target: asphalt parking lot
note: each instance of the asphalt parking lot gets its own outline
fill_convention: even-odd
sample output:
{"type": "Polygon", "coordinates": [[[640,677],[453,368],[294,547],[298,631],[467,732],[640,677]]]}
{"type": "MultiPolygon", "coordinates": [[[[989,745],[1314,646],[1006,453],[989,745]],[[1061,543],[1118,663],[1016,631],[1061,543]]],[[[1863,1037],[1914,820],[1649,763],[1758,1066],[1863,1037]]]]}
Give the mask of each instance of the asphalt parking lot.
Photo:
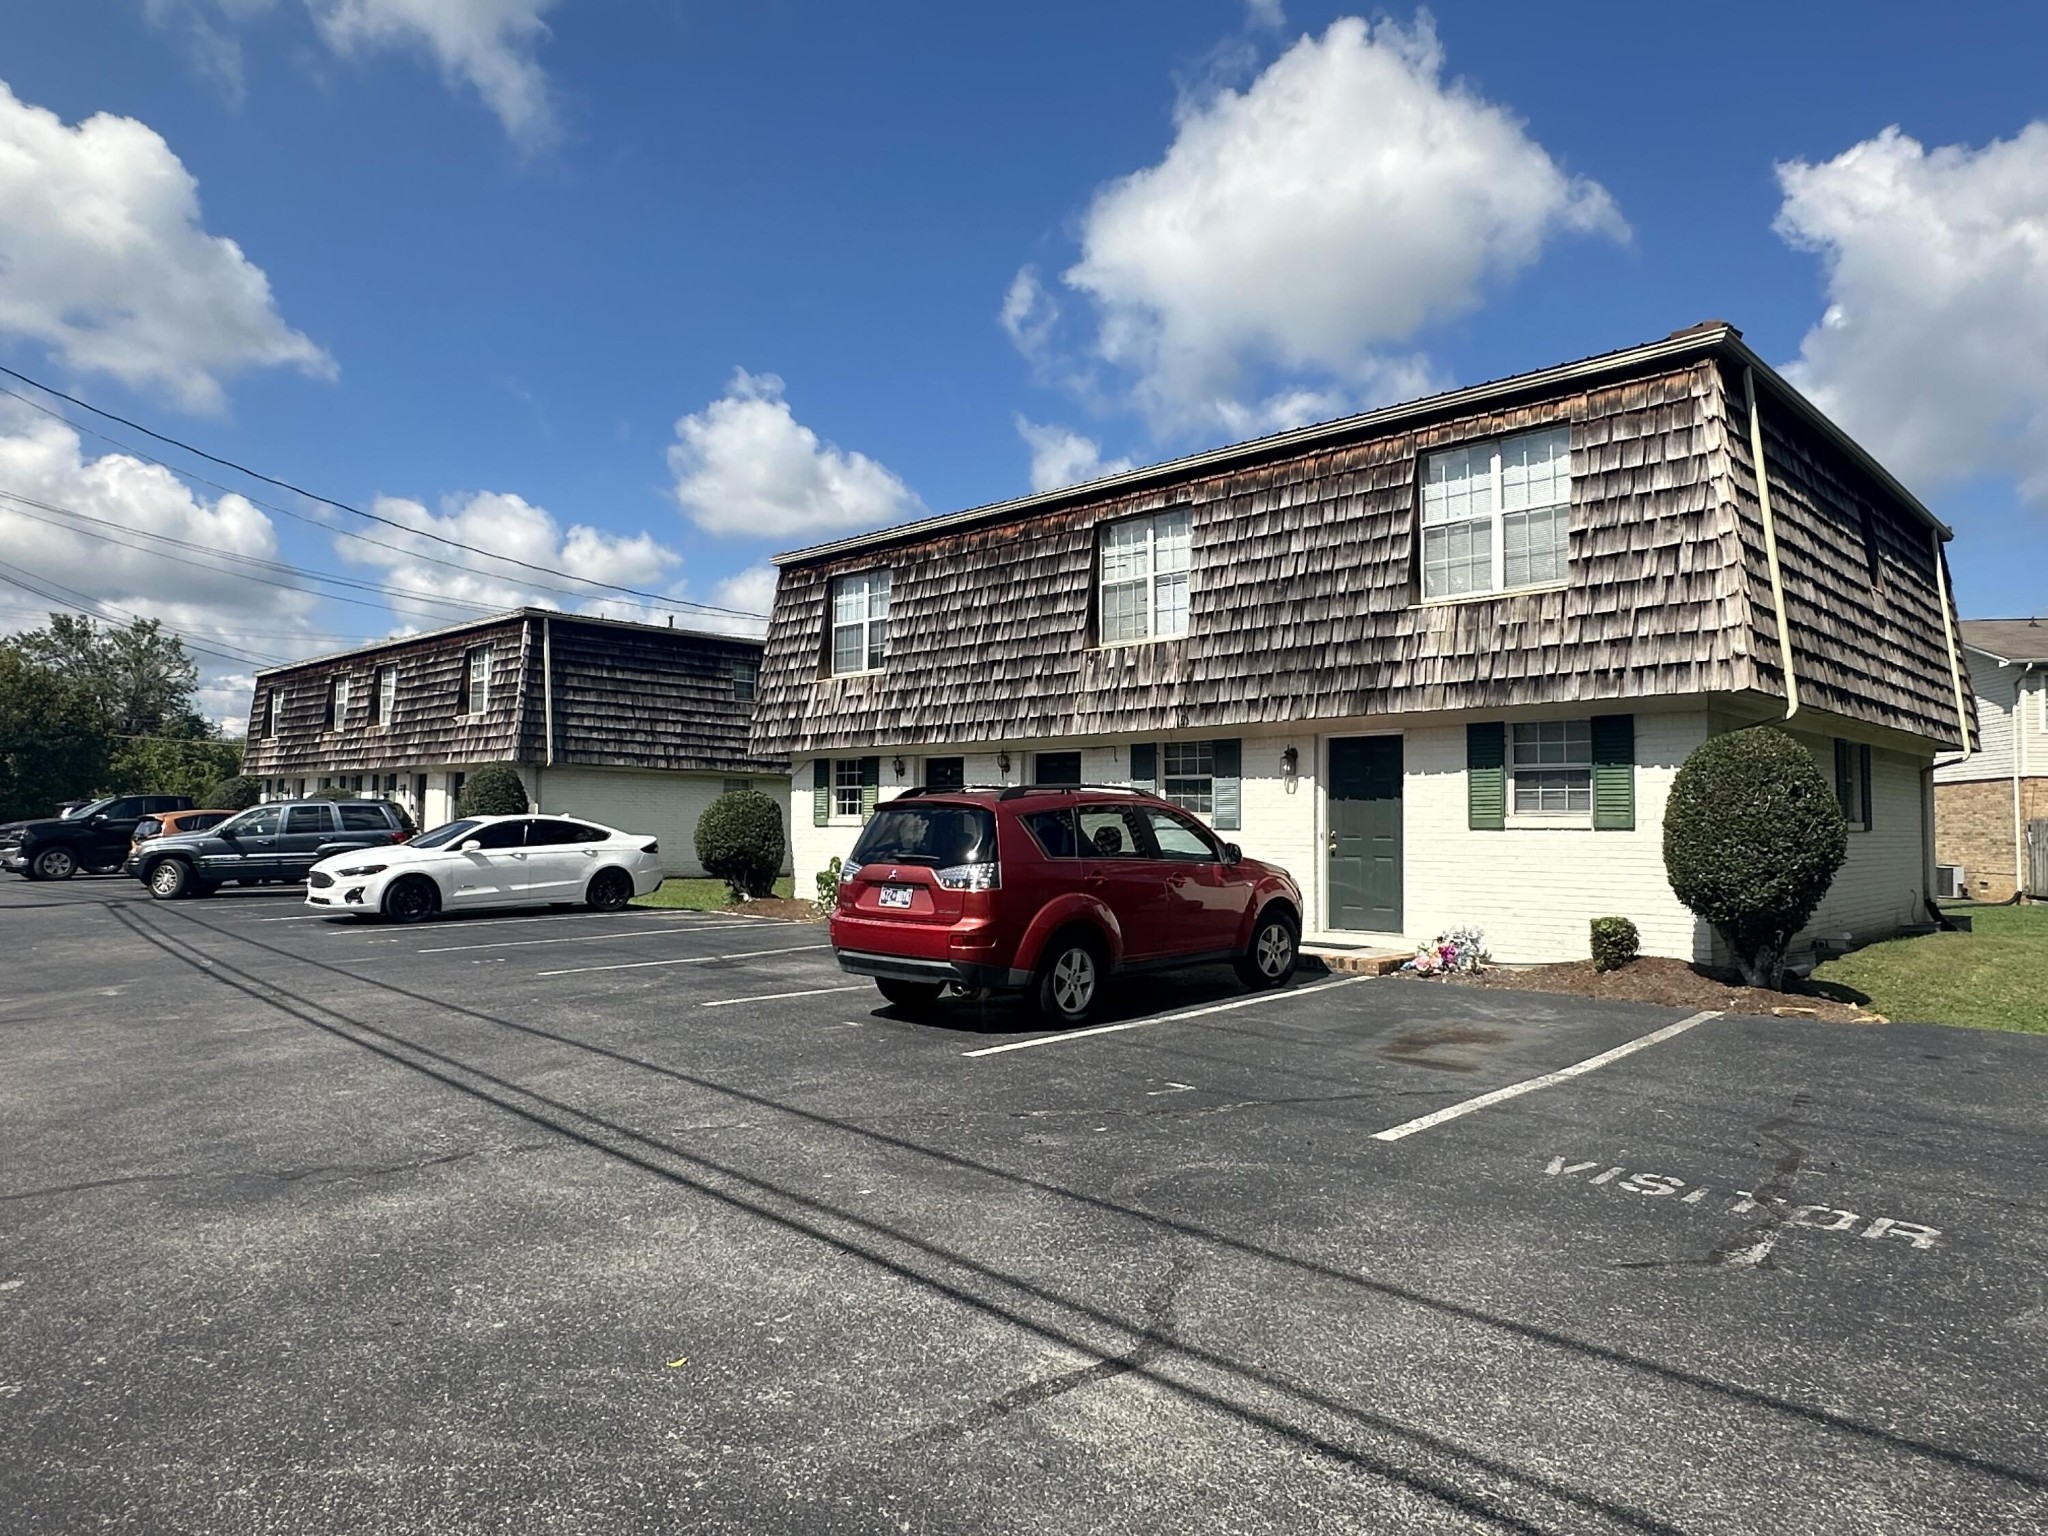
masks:
{"type": "Polygon", "coordinates": [[[1248,999],[1223,970],[1126,988],[1104,1027],[1049,1037],[1013,1008],[963,1005],[918,1023],[833,966],[822,927],[688,913],[522,914],[403,928],[305,919],[295,890],[152,904],[130,881],[0,882],[7,985],[0,995],[0,1503],[9,1532],[1333,1531],[1970,1532],[2048,1530],[2048,1038],[1695,1015],[1539,995],[1325,975],[1248,999]]]}

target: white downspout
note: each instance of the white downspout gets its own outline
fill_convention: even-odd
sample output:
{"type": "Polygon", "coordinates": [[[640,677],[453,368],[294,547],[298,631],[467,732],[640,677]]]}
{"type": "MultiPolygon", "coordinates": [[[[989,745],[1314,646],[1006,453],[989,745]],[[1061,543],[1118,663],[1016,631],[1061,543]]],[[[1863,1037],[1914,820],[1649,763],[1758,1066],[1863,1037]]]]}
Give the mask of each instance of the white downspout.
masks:
{"type": "Polygon", "coordinates": [[[2022,782],[2025,775],[2025,747],[2027,730],[2025,681],[2037,663],[2029,661],[2022,667],[2015,679],[2013,720],[2012,813],[2013,817],[2015,890],[2023,895],[2026,888],[2026,853],[2022,782]]]}
{"type": "MultiPolygon", "coordinates": [[[[1945,557],[1940,530],[1930,529],[1930,539],[1943,621],[1945,641],[1958,716],[1961,756],[1944,766],[1961,766],[1974,755],[1969,726],[1969,716],[1947,580],[1945,557]]],[[[1931,815],[1926,833],[1928,892],[1933,892],[1933,855],[1935,832],[1931,815]]],[[[1934,768],[1930,765],[1926,772],[1931,787],[1934,768]]]]}
{"type": "Polygon", "coordinates": [[[542,616],[543,691],[545,744],[542,774],[554,764],[555,740],[552,689],[551,629],[549,617],[542,616]]]}
{"type": "Polygon", "coordinates": [[[1763,440],[1752,368],[1745,366],[1743,375],[1754,473],[1764,536],[1768,570],[1780,647],[1786,702],[1783,719],[1789,720],[1800,709],[1785,595],[1771,503],[1763,440]]]}

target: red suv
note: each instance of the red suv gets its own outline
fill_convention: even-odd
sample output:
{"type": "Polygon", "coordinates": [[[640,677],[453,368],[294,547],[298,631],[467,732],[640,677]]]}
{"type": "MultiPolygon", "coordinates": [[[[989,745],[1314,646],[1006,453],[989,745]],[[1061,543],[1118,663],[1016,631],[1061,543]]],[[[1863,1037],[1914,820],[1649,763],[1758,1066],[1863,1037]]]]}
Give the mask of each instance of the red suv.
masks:
{"type": "Polygon", "coordinates": [[[1108,975],[1229,960],[1249,987],[1278,987],[1295,968],[1302,910],[1300,893],[1285,870],[1247,858],[1190,815],[1162,799],[1123,787],[1018,787],[956,791],[911,790],[876,809],[843,869],[829,932],[841,968],[873,978],[888,1001],[914,1010],[931,1006],[949,985],[971,992],[1024,991],[1044,1016],[1062,1025],[1083,1022],[1096,1010],[1108,975]]]}

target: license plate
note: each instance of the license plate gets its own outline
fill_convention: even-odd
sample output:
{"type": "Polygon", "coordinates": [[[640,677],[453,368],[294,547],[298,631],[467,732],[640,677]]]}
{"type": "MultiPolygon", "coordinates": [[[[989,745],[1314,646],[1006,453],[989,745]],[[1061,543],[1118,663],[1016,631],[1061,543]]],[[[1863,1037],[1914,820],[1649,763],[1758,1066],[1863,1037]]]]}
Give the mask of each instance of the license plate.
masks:
{"type": "Polygon", "coordinates": [[[908,909],[912,906],[912,887],[900,885],[885,885],[879,890],[878,905],[883,908],[908,909]]]}

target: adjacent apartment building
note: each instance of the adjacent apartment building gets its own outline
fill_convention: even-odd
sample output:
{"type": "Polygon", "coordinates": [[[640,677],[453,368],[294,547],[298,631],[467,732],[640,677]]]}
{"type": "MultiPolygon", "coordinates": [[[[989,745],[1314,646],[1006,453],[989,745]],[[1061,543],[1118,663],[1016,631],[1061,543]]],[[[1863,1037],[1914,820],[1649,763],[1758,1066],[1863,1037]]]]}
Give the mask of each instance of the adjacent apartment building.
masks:
{"type": "Polygon", "coordinates": [[[1963,620],[1959,628],[1982,735],[1976,752],[1944,761],[1936,766],[1937,857],[1952,894],[1999,902],[2021,892],[2048,899],[2048,622],[2035,619],[1963,620]]]}
{"type": "Polygon", "coordinates": [[[445,629],[261,672],[256,677],[244,767],[274,799],[334,788],[396,799],[426,826],[450,819],[467,773],[486,762],[516,763],[533,807],[658,836],[670,875],[700,875],[693,847],[697,818],[720,793],[753,787],[782,800],[788,788],[786,760],[752,753],[748,736],[762,646],[752,639],[523,608],[445,629]]]}
{"type": "Polygon", "coordinates": [[[1933,881],[1933,759],[1966,743],[1974,726],[1953,627],[1941,521],[1718,321],[1656,342],[1012,501],[924,520],[783,555],[752,735],[757,756],[791,759],[797,887],[852,844],[876,802],[914,785],[1121,782],[1157,789],[1257,856],[1283,862],[1305,890],[1310,941],[1407,946],[1460,923],[1481,925],[1501,960],[1583,958],[1593,916],[1630,916],[1650,954],[1712,960],[1715,940],[1670,893],[1661,858],[1663,806],[1677,766],[1710,734],[1777,720],[1809,743],[1853,826],[1849,855],[1811,934],[1858,941],[1922,919],[1933,881]]]}

